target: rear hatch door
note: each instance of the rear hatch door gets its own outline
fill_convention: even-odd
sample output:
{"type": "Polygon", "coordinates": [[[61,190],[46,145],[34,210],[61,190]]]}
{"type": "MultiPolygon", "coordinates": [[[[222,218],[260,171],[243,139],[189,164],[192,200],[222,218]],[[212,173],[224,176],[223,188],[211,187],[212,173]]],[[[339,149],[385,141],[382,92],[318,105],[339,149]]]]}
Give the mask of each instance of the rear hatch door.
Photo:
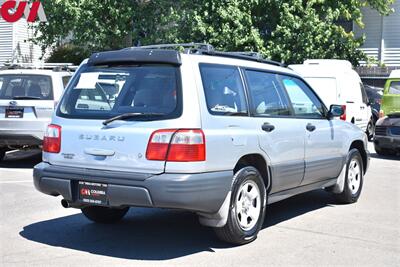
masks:
{"type": "Polygon", "coordinates": [[[164,171],[165,161],[150,161],[146,159],[146,151],[149,140],[153,132],[160,129],[172,129],[190,127],[200,128],[199,118],[189,122],[182,118],[182,95],[179,66],[167,65],[142,64],[144,65],[114,66],[83,66],[71,81],[61,102],[53,123],[61,126],[61,152],[57,154],[45,153],[45,160],[55,165],[69,166],[93,169],[136,172],[157,174],[164,171]],[[104,125],[106,120],[123,114],[132,114],[126,118],[117,120],[104,125]]]}
{"type": "Polygon", "coordinates": [[[46,75],[22,74],[0,74],[0,130],[11,130],[44,131],[45,123],[49,122],[54,109],[53,90],[51,79],[51,77],[46,75]]]}

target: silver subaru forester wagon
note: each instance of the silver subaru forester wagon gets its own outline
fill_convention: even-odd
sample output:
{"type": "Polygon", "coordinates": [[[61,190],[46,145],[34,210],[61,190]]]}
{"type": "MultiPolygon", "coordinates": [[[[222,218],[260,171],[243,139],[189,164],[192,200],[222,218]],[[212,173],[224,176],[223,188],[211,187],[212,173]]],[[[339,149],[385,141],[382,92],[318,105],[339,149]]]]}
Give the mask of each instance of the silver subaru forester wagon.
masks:
{"type": "Polygon", "coordinates": [[[254,240],[263,224],[267,205],[304,192],[324,188],[336,195],[341,202],[352,203],[358,201],[369,161],[366,135],[354,125],[334,118],[343,114],[341,106],[334,105],[327,109],[309,85],[299,76],[279,63],[264,59],[257,54],[220,52],[207,45],[195,46],[179,52],[167,46],[151,46],[96,53],[82,63],[65,92],[44,137],[43,162],[34,167],[34,184],[39,191],[54,196],[62,196],[62,206],[79,208],[88,219],[101,223],[112,223],[122,219],[130,207],[156,207],[188,210],[197,213],[202,224],[214,228],[218,238],[234,244],[244,244],[254,240]]]}

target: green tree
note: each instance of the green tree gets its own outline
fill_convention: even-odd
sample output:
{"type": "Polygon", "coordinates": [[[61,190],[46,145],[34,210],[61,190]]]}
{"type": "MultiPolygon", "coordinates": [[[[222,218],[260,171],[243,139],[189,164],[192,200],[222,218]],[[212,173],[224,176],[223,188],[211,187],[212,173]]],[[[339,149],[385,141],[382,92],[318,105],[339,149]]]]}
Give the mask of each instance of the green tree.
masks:
{"type": "Polygon", "coordinates": [[[177,1],[167,0],[57,0],[44,2],[49,23],[40,23],[36,27],[38,34],[37,42],[45,48],[58,43],[66,38],[73,44],[89,51],[115,49],[137,44],[189,42],[207,42],[222,50],[239,51],[257,51],[276,60],[288,63],[298,63],[307,58],[345,58],[356,64],[361,59],[365,59],[365,55],[357,49],[364,42],[363,38],[355,38],[353,32],[347,32],[335,22],[342,20],[353,21],[363,27],[361,7],[368,5],[385,15],[391,12],[390,4],[395,0],[355,0],[345,1],[323,0],[184,0],[177,1]]]}
{"type": "MultiPolygon", "coordinates": [[[[383,15],[388,15],[391,11],[390,4],[394,1],[361,1],[357,0],[347,1],[313,0],[306,1],[298,0],[290,0],[286,1],[276,0],[262,2],[261,6],[266,7],[267,4],[272,4],[276,10],[280,10],[277,17],[274,21],[270,35],[265,37],[268,54],[271,58],[289,63],[301,63],[304,59],[311,58],[337,58],[346,59],[357,65],[360,60],[366,60],[365,54],[357,49],[364,43],[364,37],[356,38],[352,32],[346,32],[342,27],[337,24],[337,21],[353,21],[361,27],[363,27],[361,7],[368,5],[376,9],[383,15]]],[[[268,23],[268,17],[259,16],[258,24],[268,23]]]]}

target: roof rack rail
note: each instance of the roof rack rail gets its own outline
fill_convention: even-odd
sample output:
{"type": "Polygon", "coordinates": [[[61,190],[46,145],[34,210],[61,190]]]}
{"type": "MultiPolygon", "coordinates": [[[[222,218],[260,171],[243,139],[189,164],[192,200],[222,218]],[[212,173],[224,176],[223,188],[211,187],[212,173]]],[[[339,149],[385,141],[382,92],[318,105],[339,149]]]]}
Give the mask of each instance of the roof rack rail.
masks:
{"type": "Polygon", "coordinates": [[[283,63],[264,58],[260,53],[256,52],[229,52],[213,51],[209,52],[205,51],[198,51],[202,54],[213,56],[213,55],[218,56],[231,58],[240,59],[258,62],[282,67],[287,67],[287,65],[283,63]]]}
{"type": "Polygon", "coordinates": [[[214,47],[212,45],[205,43],[197,43],[191,42],[193,43],[186,43],[168,44],[148,45],[144,46],[140,46],[128,48],[129,49],[160,49],[177,48],[181,47],[186,48],[193,48],[208,51],[214,51],[214,47]]]}
{"type": "Polygon", "coordinates": [[[75,66],[71,63],[4,63],[4,67],[3,65],[1,69],[40,69],[58,71],[74,71],[78,68],[75,66]]]}
{"type": "Polygon", "coordinates": [[[205,43],[197,43],[194,42],[190,43],[165,44],[130,47],[122,50],[131,49],[170,49],[182,47],[185,48],[184,53],[189,54],[194,54],[225,57],[253,61],[268,64],[283,67],[287,67],[287,65],[283,63],[264,58],[260,53],[256,52],[245,51],[241,52],[227,52],[217,51],[212,45],[205,43]]]}

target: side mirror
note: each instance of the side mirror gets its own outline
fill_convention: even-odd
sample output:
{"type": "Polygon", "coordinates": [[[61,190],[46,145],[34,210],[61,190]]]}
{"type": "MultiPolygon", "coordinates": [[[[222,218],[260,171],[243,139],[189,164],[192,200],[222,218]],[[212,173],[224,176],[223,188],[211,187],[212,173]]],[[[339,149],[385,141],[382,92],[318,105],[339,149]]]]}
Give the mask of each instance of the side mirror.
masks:
{"type": "Polygon", "coordinates": [[[343,115],[344,115],[345,111],[343,107],[344,106],[338,105],[332,105],[331,104],[330,109],[328,113],[328,119],[331,119],[335,117],[339,117],[343,115]]]}

